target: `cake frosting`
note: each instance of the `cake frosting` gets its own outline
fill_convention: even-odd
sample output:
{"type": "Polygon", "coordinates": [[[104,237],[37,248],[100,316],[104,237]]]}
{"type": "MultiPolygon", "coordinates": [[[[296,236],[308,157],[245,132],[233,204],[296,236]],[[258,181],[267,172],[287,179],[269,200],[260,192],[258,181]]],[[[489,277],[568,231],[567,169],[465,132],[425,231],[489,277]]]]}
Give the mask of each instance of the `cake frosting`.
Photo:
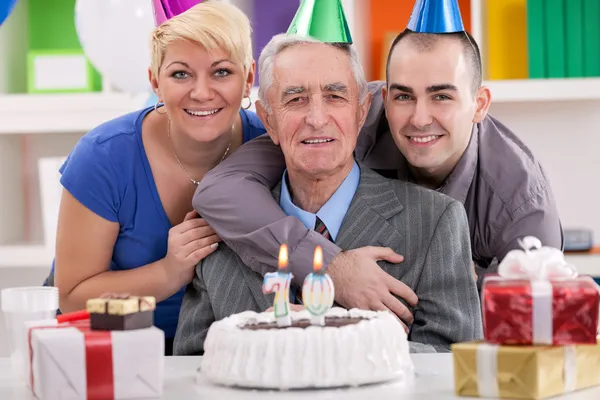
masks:
{"type": "Polygon", "coordinates": [[[249,311],[233,315],[212,324],[206,337],[201,368],[201,373],[212,382],[224,385],[254,388],[277,389],[319,388],[363,385],[405,378],[412,375],[413,369],[406,332],[396,317],[386,311],[346,310],[342,308],[331,308],[325,316],[326,326],[309,325],[310,315],[307,311],[291,312],[293,327],[278,328],[273,312],[258,313],[249,311]]]}

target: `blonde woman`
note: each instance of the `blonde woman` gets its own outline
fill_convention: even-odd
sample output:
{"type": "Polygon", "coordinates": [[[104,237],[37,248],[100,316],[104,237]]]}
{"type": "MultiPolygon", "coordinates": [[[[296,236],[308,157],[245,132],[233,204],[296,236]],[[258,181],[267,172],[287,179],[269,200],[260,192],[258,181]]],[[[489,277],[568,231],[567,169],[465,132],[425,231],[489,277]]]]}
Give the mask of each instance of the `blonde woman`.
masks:
{"type": "Polygon", "coordinates": [[[250,26],[247,18],[238,8],[223,2],[203,2],[157,27],[152,36],[152,59],[148,77],[159,100],[157,105],[108,121],[89,132],[79,141],[60,170],[63,190],[58,224],[54,284],[59,288],[61,312],[82,309],[88,299],[110,291],[155,296],[158,302],[154,323],[166,332],[166,354],[171,354],[184,288],[191,280],[197,263],[216,249],[220,238],[193,210],[191,200],[198,183],[206,173],[245,142],[266,132],[255,114],[246,110],[250,104],[249,96],[254,77],[250,26]]]}

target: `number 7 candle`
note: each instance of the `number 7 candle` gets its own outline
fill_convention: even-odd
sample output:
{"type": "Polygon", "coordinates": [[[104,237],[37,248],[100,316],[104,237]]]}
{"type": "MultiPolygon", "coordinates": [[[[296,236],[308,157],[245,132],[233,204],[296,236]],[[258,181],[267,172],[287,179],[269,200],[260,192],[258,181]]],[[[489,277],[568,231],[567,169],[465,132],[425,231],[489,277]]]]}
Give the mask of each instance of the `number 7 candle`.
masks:
{"type": "Polygon", "coordinates": [[[293,275],[287,272],[288,256],[287,246],[283,243],[280,247],[278,262],[278,272],[265,273],[263,284],[263,293],[275,293],[274,303],[273,306],[278,327],[291,326],[290,306],[289,295],[290,286],[293,275]]]}
{"type": "Polygon", "coordinates": [[[302,297],[305,307],[312,316],[311,321],[313,325],[325,326],[325,315],[332,306],[334,301],[334,286],[330,276],[323,271],[322,266],[322,250],[320,246],[315,247],[313,267],[314,271],[305,278],[302,291],[302,297]]]}

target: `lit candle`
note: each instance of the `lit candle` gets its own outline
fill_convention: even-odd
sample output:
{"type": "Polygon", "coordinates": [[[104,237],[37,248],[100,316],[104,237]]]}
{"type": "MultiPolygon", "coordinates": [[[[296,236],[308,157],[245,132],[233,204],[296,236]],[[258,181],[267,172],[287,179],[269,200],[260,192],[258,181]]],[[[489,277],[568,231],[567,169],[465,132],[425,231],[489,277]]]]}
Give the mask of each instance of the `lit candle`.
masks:
{"type": "Polygon", "coordinates": [[[325,273],[322,268],[323,264],[322,248],[318,245],[315,249],[313,265],[314,272],[307,276],[303,284],[302,297],[305,307],[311,315],[311,324],[325,326],[325,315],[332,306],[334,301],[334,285],[329,275],[325,273]]]}
{"type": "Polygon", "coordinates": [[[263,284],[263,293],[275,293],[273,307],[278,326],[282,327],[291,325],[289,293],[290,286],[293,275],[287,272],[288,256],[287,246],[283,243],[280,247],[278,262],[278,272],[265,273],[263,284]]]}

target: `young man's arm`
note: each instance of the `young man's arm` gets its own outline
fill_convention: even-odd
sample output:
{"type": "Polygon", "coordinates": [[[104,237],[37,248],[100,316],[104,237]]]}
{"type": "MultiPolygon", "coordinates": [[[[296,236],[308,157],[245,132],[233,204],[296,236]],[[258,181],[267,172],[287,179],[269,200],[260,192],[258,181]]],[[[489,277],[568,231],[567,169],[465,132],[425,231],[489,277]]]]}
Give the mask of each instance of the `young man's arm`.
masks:
{"type": "MultiPolygon", "coordinates": [[[[313,230],[308,230],[297,218],[287,216],[272,196],[271,189],[281,180],[285,166],[284,158],[279,148],[265,135],[246,143],[204,177],[193,199],[194,207],[224,241],[242,260],[246,265],[262,275],[267,272],[276,270],[280,245],[285,242],[289,248],[289,269],[294,276],[294,284],[301,287],[306,276],[312,271],[314,250],[317,245],[322,246],[324,266],[331,275],[336,287],[336,302],[348,308],[356,307],[364,302],[366,289],[363,283],[368,281],[385,289],[371,295],[371,304],[377,304],[393,289],[396,295],[411,300],[415,294],[405,285],[400,282],[391,282],[380,274],[375,276],[370,272],[380,269],[376,261],[402,262],[402,257],[389,249],[365,248],[344,252],[337,246],[313,230]]],[[[402,320],[412,320],[411,312],[398,300],[390,307],[402,320]]]]}
{"type": "Polygon", "coordinates": [[[324,265],[328,265],[341,250],[333,243],[314,231],[309,231],[297,218],[287,216],[282,210],[271,194],[271,189],[281,180],[285,165],[283,154],[266,134],[243,145],[223,162],[204,176],[193,198],[193,206],[218,234],[225,243],[238,254],[245,264],[263,275],[267,272],[276,270],[280,245],[286,243],[289,249],[289,268],[294,276],[294,283],[301,286],[306,275],[312,271],[314,248],[318,245],[323,248],[324,265]]]}
{"type": "Polygon", "coordinates": [[[549,187],[539,193],[534,195],[524,204],[510,214],[504,213],[502,220],[497,223],[497,235],[492,242],[496,248],[495,256],[500,263],[508,252],[515,249],[522,250],[519,244],[519,240],[527,236],[533,236],[539,239],[543,246],[554,247],[562,250],[564,245],[563,232],[556,205],[549,187]]]}

